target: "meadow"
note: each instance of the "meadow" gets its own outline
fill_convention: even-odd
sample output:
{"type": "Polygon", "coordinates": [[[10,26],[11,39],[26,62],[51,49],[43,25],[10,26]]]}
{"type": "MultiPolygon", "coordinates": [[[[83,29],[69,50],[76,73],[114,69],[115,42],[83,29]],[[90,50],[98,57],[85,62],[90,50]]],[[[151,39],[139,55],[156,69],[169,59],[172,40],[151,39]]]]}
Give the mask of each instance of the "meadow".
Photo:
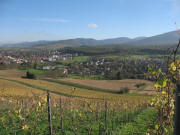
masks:
{"type": "Polygon", "coordinates": [[[71,61],[71,59],[64,60],[60,60],[60,62],[65,63],[69,63],[78,62],[82,62],[89,61],[87,60],[91,57],[87,56],[76,56],[78,57],[74,57],[71,61]]]}

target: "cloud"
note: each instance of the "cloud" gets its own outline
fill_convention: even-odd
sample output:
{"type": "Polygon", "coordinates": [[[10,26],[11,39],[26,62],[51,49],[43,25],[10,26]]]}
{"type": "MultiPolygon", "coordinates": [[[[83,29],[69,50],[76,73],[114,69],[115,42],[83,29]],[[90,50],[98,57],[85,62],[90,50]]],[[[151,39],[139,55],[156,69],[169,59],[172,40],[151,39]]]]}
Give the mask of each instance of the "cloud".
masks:
{"type": "Polygon", "coordinates": [[[46,22],[59,23],[64,23],[69,22],[69,20],[57,18],[20,18],[20,20],[25,21],[38,22],[46,22]]]}
{"type": "Polygon", "coordinates": [[[94,23],[90,23],[92,24],[88,24],[88,27],[91,28],[98,28],[98,25],[94,23]]]}

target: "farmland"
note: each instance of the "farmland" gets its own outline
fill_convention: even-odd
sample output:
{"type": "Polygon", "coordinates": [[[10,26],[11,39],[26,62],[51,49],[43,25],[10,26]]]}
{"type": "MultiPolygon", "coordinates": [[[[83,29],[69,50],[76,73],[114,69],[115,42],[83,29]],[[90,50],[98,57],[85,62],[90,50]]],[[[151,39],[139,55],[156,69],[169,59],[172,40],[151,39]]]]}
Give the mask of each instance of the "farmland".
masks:
{"type": "Polygon", "coordinates": [[[17,95],[22,96],[28,95],[27,96],[32,96],[31,94],[33,93],[31,92],[42,94],[43,92],[37,89],[31,88],[23,85],[17,84],[17,83],[5,80],[2,80],[1,78],[0,83],[0,87],[1,93],[10,95],[14,96],[13,95],[19,96],[17,95]]]}
{"type": "MultiPolygon", "coordinates": [[[[55,93],[62,95],[67,95],[77,97],[93,98],[102,99],[107,98],[105,99],[117,98],[121,99],[126,96],[123,95],[114,93],[111,91],[107,91],[103,89],[100,89],[101,91],[95,89],[87,88],[89,89],[77,87],[65,85],[58,83],[58,81],[56,82],[48,81],[48,79],[44,81],[45,80],[32,80],[20,78],[1,78],[7,80],[11,82],[17,83],[25,86],[29,86],[29,87],[38,89],[46,91],[47,90],[49,90],[55,93]]],[[[7,84],[4,85],[7,86],[7,84]]],[[[134,99],[137,97],[133,98],[134,99]]]]}
{"type": "Polygon", "coordinates": [[[101,89],[105,88],[110,90],[119,91],[121,89],[126,87],[130,89],[130,93],[136,92],[137,90],[137,89],[136,85],[139,84],[146,84],[147,86],[146,88],[141,91],[138,92],[149,94],[154,94],[155,91],[153,89],[153,83],[149,81],[136,79],[132,79],[118,80],[81,80],[68,78],[66,79],[60,79],[60,80],[68,82],[76,83],[77,84],[86,85],[92,87],[103,88],[101,89]]]}
{"type": "Polygon", "coordinates": [[[11,70],[0,70],[0,76],[3,77],[17,78],[22,78],[20,77],[25,76],[25,72],[22,72],[15,69],[11,70]]]}
{"type": "Polygon", "coordinates": [[[63,91],[67,93],[72,93],[74,85],[76,88],[76,85],[80,85],[78,89],[74,93],[78,95],[84,89],[80,88],[84,86],[85,90],[89,92],[91,92],[93,88],[99,89],[101,92],[101,90],[108,91],[108,89],[110,93],[116,92],[115,93],[119,91],[123,88],[127,87],[130,91],[130,93],[139,93],[153,95],[155,91],[153,89],[153,83],[149,81],[145,80],[135,79],[115,80],[84,80],[68,78],[62,79],[52,79],[48,78],[43,80],[43,78],[39,80],[30,80],[29,82],[29,79],[22,78],[22,76],[25,76],[25,73],[18,70],[0,70],[0,77],[9,79],[19,81],[33,85],[46,88],[51,90],[58,91],[63,91]],[[146,86],[142,89],[138,88],[139,87],[135,86],[139,84],[142,84],[142,86],[146,86]],[[66,85],[62,85],[64,81],[66,83],[68,83],[66,85]],[[55,82],[52,82],[52,80],[55,80],[55,82]],[[59,83],[62,82],[62,84],[59,83]],[[86,89],[89,88],[88,90],[86,89]]]}

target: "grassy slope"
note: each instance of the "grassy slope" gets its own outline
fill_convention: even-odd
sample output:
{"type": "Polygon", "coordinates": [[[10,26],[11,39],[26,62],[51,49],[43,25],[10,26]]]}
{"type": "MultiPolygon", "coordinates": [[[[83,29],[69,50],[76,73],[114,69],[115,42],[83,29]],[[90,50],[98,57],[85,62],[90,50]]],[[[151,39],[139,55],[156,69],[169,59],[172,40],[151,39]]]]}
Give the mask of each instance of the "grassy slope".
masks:
{"type": "Polygon", "coordinates": [[[135,118],[133,121],[133,122],[125,124],[120,132],[120,134],[125,135],[146,135],[147,129],[154,127],[154,123],[156,119],[156,111],[152,109],[147,109],[145,110],[144,110],[136,117],[135,118]]]}

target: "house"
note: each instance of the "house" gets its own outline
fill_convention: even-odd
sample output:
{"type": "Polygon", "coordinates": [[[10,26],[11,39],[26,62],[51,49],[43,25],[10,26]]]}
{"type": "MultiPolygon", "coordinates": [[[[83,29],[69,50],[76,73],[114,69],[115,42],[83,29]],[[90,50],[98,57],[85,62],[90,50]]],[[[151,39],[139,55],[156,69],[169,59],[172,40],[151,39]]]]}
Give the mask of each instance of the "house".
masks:
{"type": "Polygon", "coordinates": [[[53,70],[57,68],[57,66],[45,66],[41,69],[46,70],[53,70]]]}
{"type": "Polygon", "coordinates": [[[11,62],[6,59],[0,59],[0,64],[11,64],[9,63],[11,62]]]}

